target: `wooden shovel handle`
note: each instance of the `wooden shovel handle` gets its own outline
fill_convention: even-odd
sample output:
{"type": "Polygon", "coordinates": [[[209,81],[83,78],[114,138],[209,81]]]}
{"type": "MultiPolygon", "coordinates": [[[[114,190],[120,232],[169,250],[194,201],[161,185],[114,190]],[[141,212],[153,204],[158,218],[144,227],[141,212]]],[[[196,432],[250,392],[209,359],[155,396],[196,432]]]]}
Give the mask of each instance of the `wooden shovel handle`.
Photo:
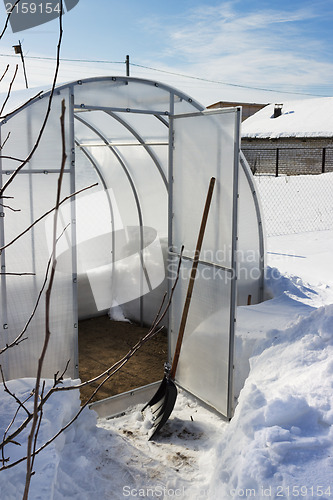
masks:
{"type": "Polygon", "coordinates": [[[182,342],[185,330],[194,284],[195,279],[204,235],[212,198],[215,183],[215,179],[213,176],[210,181],[210,182],[199,232],[197,243],[190,276],[187,293],[184,305],[180,326],[174,355],[172,365],[169,376],[170,379],[174,379],[176,372],[180,354],[182,342]]]}

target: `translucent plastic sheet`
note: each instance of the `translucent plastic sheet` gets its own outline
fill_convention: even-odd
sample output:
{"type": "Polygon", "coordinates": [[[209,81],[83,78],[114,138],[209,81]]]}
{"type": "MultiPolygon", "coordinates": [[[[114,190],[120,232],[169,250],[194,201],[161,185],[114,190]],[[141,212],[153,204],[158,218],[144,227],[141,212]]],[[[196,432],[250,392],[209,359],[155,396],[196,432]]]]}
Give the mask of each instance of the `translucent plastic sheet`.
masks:
{"type": "MultiPolygon", "coordinates": [[[[2,150],[2,156],[12,156],[19,159],[25,160],[30,154],[34,148],[38,139],[39,134],[46,115],[49,103],[49,98],[45,96],[24,108],[1,126],[1,135],[4,141],[8,133],[10,134],[2,150]]],[[[32,170],[39,170],[47,172],[53,170],[60,170],[62,156],[60,118],[62,111],[62,101],[64,98],[66,106],[65,123],[66,133],[68,133],[69,127],[69,106],[68,102],[69,90],[65,89],[53,96],[52,103],[52,113],[49,114],[40,145],[36,150],[29,162],[23,171],[32,170]],[[52,155],[46,153],[52,151],[52,155]]],[[[11,172],[18,165],[12,160],[3,158],[2,163],[2,168],[4,172],[11,172]]],[[[70,144],[68,140],[66,142],[67,155],[70,156],[70,144]]]]}
{"type": "MultiPolygon", "coordinates": [[[[75,87],[75,104],[79,107],[83,105],[89,105],[127,109],[132,110],[157,111],[165,114],[166,119],[170,111],[170,96],[171,88],[157,82],[132,78],[118,77],[101,79],[98,84],[99,89],[96,93],[96,79],[86,80],[75,87]]],[[[192,112],[194,107],[201,109],[203,108],[187,96],[175,90],[175,109],[176,113],[192,112]]]]}
{"type": "Polygon", "coordinates": [[[230,267],[231,263],[232,224],[233,214],[233,187],[235,140],[235,112],[221,114],[205,115],[199,115],[175,119],[173,204],[173,243],[179,252],[182,243],[185,247],[185,255],[193,256],[197,237],[201,221],[203,206],[210,178],[214,176],[217,180],[215,191],[215,201],[211,206],[210,221],[206,230],[201,256],[202,260],[230,267]]]}
{"type": "MultiPolygon", "coordinates": [[[[186,328],[176,377],[176,381],[182,386],[216,409],[224,415],[228,415],[229,381],[230,317],[231,295],[231,283],[232,277],[230,273],[213,266],[207,266],[200,264],[198,270],[186,328]]],[[[181,269],[181,280],[177,286],[173,302],[173,317],[171,334],[172,342],[170,350],[174,351],[175,343],[179,328],[179,320],[186,297],[188,282],[188,277],[190,273],[192,262],[184,260],[181,269]]]]}
{"type": "Polygon", "coordinates": [[[76,88],[75,95],[75,103],[79,105],[83,104],[96,106],[138,109],[152,109],[162,111],[169,111],[169,93],[154,84],[147,85],[138,81],[129,81],[125,79],[117,78],[113,80],[107,80],[99,84],[99,91],[96,95],[96,89],[94,80],[84,82],[76,88]]]}
{"type": "MultiPolygon", "coordinates": [[[[41,352],[46,330],[45,293],[49,282],[51,270],[47,271],[52,249],[53,212],[49,217],[52,222],[49,226],[47,218],[43,219],[4,251],[3,261],[7,273],[17,273],[17,275],[2,276],[2,290],[1,347],[12,342],[22,332],[24,341],[6,351],[1,357],[1,363],[4,369],[5,377],[9,379],[36,375],[37,362],[41,352]]],[[[73,286],[72,252],[68,252],[66,261],[56,270],[51,295],[50,318],[50,340],[42,376],[53,378],[55,373],[64,371],[68,360],[67,376],[74,376],[77,362],[75,345],[76,341],[75,314],[73,286]]],[[[5,239],[7,244],[21,232],[28,228],[30,224],[54,206],[58,174],[19,174],[13,183],[12,188],[15,194],[14,203],[22,207],[20,212],[8,211],[3,219],[5,239]]],[[[68,217],[59,219],[58,236],[66,247],[72,248],[71,215],[69,210],[68,217]]],[[[70,175],[64,174],[62,195],[67,196],[70,191],[70,175]]]]}
{"type": "Polygon", "coordinates": [[[232,404],[233,351],[236,296],[236,264],[235,260],[239,155],[239,138],[240,116],[239,110],[234,109],[227,112],[179,117],[174,120],[174,139],[172,209],[172,235],[171,246],[174,252],[178,253],[184,244],[184,257],[179,281],[171,308],[171,354],[175,346],[188,285],[190,271],[195,250],[210,178],[215,176],[216,182],[200,256],[200,261],[194,286],[176,378],[178,383],[228,417],[232,416],[232,404]]]}

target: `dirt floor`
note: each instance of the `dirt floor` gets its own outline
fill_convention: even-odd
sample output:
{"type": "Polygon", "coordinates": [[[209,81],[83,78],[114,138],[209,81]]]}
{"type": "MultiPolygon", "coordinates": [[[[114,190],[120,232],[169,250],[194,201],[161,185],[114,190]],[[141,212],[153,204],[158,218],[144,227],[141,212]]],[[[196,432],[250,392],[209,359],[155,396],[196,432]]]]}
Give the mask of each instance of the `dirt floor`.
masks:
{"type": "MultiPolygon", "coordinates": [[[[103,372],[119,360],[147,333],[147,329],[138,326],[127,322],[118,322],[112,321],[106,315],[90,319],[79,321],[79,374],[82,381],[87,381],[103,372]]],[[[165,332],[160,332],[143,346],[125,365],[122,369],[113,376],[99,391],[92,401],[96,401],[162,379],[164,370],[164,363],[167,359],[167,337],[165,332]]],[[[95,383],[81,390],[81,399],[84,403],[99,384],[95,383]]]]}

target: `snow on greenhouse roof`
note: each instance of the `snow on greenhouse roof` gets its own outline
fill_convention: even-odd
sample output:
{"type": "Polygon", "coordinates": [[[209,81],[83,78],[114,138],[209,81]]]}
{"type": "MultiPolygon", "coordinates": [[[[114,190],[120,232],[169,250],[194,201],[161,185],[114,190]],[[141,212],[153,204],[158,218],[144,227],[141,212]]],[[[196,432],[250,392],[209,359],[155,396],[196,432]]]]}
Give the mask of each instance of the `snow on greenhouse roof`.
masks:
{"type": "Polygon", "coordinates": [[[268,138],[273,139],[286,137],[333,137],[333,97],[328,97],[324,98],[318,98],[292,101],[282,104],[281,115],[274,119],[274,110],[277,104],[270,104],[265,107],[244,121],[242,125],[242,138],[268,138]]]}

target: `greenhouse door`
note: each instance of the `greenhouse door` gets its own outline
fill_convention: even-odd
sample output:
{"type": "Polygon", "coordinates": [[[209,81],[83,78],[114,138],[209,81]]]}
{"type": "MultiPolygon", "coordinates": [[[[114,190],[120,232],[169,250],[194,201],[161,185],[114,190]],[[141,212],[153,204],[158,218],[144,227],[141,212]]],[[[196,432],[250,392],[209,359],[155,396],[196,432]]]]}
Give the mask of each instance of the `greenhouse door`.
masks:
{"type": "Polygon", "coordinates": [[[233,411],[233,392],[232,388],[233,370],[234,331],[236,301],[236,257],[237,223],[238,172],[239,164],[241,108],[232,108],[214,112],[206,112],[174,116],[171,122],[172,152],[170,163],[170,179],[169,220],[169,239],[170,259],[168,269],[168,276],[172,285],[175,277],[181,246],[185,245],[179,280],[175,290],[170,312],[169,346],[171,359],[174,351],[196,245],[204,205],[211,176],[215,177],[216,181],[191,302],[176,377],[177,384],[214,408],[227,418],[231,418],[233,411]]]}

